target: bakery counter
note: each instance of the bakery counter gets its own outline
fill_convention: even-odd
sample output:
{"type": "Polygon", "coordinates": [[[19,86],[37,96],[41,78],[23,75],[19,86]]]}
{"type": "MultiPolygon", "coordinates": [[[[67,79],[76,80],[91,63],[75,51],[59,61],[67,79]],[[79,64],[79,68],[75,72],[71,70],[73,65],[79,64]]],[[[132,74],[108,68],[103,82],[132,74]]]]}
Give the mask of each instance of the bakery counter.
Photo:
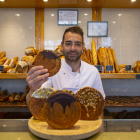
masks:
{"type": "MultiPolygon", "coordinates": [[[[86,140],[112,140],[110,139],[119,140],[139,140],[140,136],[140,128],[140,120],[111,120],[103,119],[103,124],[104,128],[103,132],[99,132],[95,135],[85,139],[86,140]]],[[[9,120],[2,119],[4,120],[0,120],[0,131],[1,139],[4,140],[26,140],[40,140],[42,139],[38,137],[31,133],[28,127],[28,119],[20,119],[22,120],[17,119],[13,120],[14,119],[7,119],[9,120]]],[[[56,131],[58,131],[57,129],[56,131]]],[[[61,131],[63,131],[62,129],[61,131]]]]}
{"type": "MultiPolygon", "coordinates": [[[[101,77],[101,79],[135,79],[135,75],[138,74],[140,74],[140,73],[100,73],[101,77]]],[[[0,79],[26,79],[26,74],[28,73],[14,73],[16,74],[12,73],[0,73],[0,79]]]]}

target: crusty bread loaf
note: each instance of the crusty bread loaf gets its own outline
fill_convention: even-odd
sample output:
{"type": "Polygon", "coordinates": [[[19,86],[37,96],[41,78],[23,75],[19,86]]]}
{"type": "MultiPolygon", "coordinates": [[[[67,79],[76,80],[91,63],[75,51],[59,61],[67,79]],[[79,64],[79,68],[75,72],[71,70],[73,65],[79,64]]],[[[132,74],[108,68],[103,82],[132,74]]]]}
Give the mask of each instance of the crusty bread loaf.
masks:
{"type": "Polygon", "coordinates": [[[28,56],[36,55],[37,53],[37,49],[34,47],[29,47],[25,49],[25,54],[28,56]]]}
{"type": "Polygon", "coordinates": [[[14,68],[16,65],[17,60],[18,62],[18,57],[14,57],[11,61],[9,65],[11,68],[14,68]]]}
{"type": "Polygon", "coordinates": [[[27,72],[28,68],[28,66],[27,62],[23,61],[18,61],[15,68],[16,73],[23,73],[27,72]]]}
{"type": "Polygon", "coordinates": [[[2,65],[9,65],[11,61],[11,59],[7,59],[5,63],[2,65]]]}
{"type": "Polygon", "coordinates": [[[100,53],[97,53],[98,59],[101,66],[103,66],[103,61],[100,55],[100,53]]]}
{"type": "Polygon", "coordinates": [[[115,53],[114,49],[111,49],[112,54],[115,65],[116,72],[119,73],[119,68],[115,54],[115,53]]]}
{"type": "Polygon", "coordinates": [[[140,61],[137,61],[134,66],[134,72],[136,73],[140,73],[140,61]]]}
{"type": "Polygon", "coordinates": [[[108,49],[109,62],[110,65],[113,65],[113,73],[115,73],[114,61],[113,58],[110,47],[108,49]]]}
{"type": "Polygon", "coordinates": [[[15,68],[11,68],[6,72],[9,73],[15,73],[15,68]]]}
{"type": "Polygon", "coordinates": [[[4,50],[0,55],[0,59],[3,59],[1,58],[5,57],[6,53],[4,50]]]}
{"type": "Polygon", "coordinates": [[[96,46],[95,41],[92,41],[92,53],[93,57],[94,65],[98,65],[97,54],[96,46]]]}
{"type": "Polygon", "coordinates": [[[11,69],[9,65],[4,65],[4,71],[2,72],[6,73],[9,69],[11,69]]]}
{"type": "Polygon", "coordinates": [[[0,62],[6,63],[5,62],[7,59],[7,57],[3,57],[0,59],[0,62]]]}

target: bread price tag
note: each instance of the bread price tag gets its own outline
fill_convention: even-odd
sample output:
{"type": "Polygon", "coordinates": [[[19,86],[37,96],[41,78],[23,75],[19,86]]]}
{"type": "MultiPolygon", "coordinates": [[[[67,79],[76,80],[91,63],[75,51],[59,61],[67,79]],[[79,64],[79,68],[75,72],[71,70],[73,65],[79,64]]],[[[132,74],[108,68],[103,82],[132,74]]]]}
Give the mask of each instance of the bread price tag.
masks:
{"type": "Polygon", "coordinates": [[[131,71],[131,65],[125,65],[125,71],[131,71]]]}
{"type": "Polygon", "coordinates": [[[93,65],[99,70],[97,71],[101,71],[101,65],[93,65]]]}
{"type": "Polygon", "coordinates": [[[4,71],[4,66],[0,65],[0,71],[4,71]]]}
{"type": "Polygon", "coordinates": [[[135,78],[136,80],[140,80],[140,74],[135,74],[135,78]]]}
{"type": "Polygon", "coordinates": [[[113,65],[106,65],[106,71],[113,71],[113,65]]]}

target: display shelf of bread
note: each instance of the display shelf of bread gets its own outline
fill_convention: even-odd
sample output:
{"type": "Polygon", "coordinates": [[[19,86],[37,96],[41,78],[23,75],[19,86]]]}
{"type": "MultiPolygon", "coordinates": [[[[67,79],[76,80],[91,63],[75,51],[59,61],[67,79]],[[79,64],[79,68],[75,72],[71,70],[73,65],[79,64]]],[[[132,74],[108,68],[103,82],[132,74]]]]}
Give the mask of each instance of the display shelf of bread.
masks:
{"type": "Polygon", "coordinates": [[[25,91],[25,93],[20,92],[16,93],[18,92],[14,92],[9,94],[7,89],[5,89],[1,91],[0,92],[0,107],[27,107],[26,101],[26,97],[29,91],[29,86],[26,86],[25,91]]]}
{"type": "Polygon", "coordinates": [[[25,55],[21,60],[18,60],[18,56],[13,57],[15,58],[9,59],[6,57],[6,52],[2,51],[4,52],[0,52],[0,65],[4,66],[4,70],[0,73],[27,73],[30,69],[32,66],[32,62],[33,62],[35,57],[37,53],[37,49],[33,47],[29,47],[25,49],[25,53],[26,57],[25,55]]]}
{"type": "Polygon", "coordinates": [[[105,102],[105,106],[108,107],[140,107],[140,96],[106,96],[105,102]]]}
{"type": "MultiPolygon", "coordinates": [[[[134,66],[133,66],[131,71],[125,71],[125,64],[118,65],[117,60],[115,55],[115,51],[109,47],[110,48],[105,48],[99,47],[99,49],[97,51],[95,41],[92,41],[91,44],[91,50],[84,47],[82,55],[81,54],[81,59],[86,62],[92,65],[101,65],[102,69],[102,70],[100,73],[102,79],[135,79],[135,73],[136,73],[140,72],[140,61],[137,61],[134,66]],[[109,73],[109,72],[106,71],[106,65],[113,65],[113,71],[109,73]]],[[[33,47],[29,47],[25,49],[25,56],[20,60],[22,61],[18,61],[18,57],[14,57],[13,59],[8,59],[6,56],[6,52],[1,52],[0,55],[0,65],[2,65],[4,66],[4,70],[0,75],[0,79],[26,79],[26,74],[32,66],[32,64],[35,59],[37,52],[37,50],[33,47]]],[[[54,51],[61,59],[64,59],[63,51],[61,45],[58,45],[54,51]]]]}

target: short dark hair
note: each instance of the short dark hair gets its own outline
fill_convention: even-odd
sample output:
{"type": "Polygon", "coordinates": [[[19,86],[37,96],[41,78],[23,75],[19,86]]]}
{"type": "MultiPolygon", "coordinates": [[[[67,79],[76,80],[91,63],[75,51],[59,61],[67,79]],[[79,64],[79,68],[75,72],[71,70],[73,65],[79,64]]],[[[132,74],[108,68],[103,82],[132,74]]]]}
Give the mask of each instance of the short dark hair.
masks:
{"type": "Polygon", "coordinates": [[[68,32],[80,34],[82,37],[82,42],[83,44],[84,40],[83,34],[84,35],[82,28],[78,26],[72,26],[74,27],[67,28],[64,33],[63,36],[62,41],[64,44],[64,38],[66,33],[68,32]]]}

